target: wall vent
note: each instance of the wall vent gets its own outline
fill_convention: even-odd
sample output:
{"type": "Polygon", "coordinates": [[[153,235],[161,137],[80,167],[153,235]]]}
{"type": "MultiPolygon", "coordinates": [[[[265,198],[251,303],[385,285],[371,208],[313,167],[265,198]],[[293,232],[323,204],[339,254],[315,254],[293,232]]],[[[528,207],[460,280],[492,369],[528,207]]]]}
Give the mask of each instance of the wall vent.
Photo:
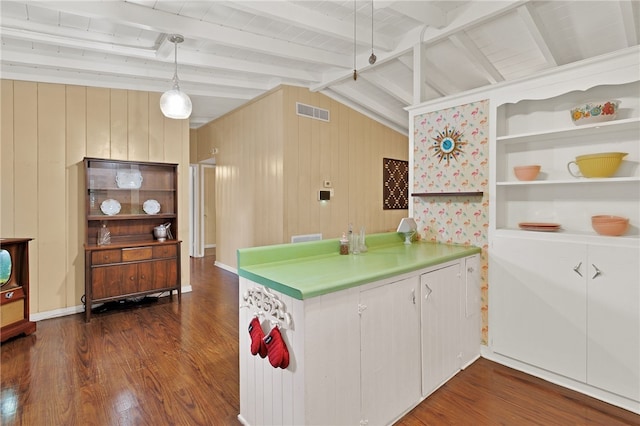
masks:
{"type": "Polygon", "coordinates": [[[302,242],[313,241],[322,240],[322,235],[323,234],[319,233],[317,234],[295,235],[291,237],[291,243],[298,243],[302,242]]]}
{"type": "Polygon", "coordinates": [[[296,111],[298,115],[327,122],[329,122],[330,115],[329,114],[329,110],[319,108],[296,102],[296,111]]]}

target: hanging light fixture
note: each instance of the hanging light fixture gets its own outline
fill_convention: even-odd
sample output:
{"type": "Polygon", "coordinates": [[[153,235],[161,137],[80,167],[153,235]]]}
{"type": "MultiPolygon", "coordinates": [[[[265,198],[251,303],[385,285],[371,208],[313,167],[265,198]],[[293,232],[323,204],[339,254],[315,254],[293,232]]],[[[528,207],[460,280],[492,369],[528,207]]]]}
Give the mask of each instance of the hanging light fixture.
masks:
{"type": "Polygon", "coordinates": [[[353,66],[354,68],[353,73],[353,77],[354,81],[357,80],[356,59],[356,50],[357,46],[356,41],[356,0],[354,0],[354,22],[353,26],[354,32],[354,41],[353,62],[353,66]]]}
{"type": "Polygon", "coordinates": [[[369,58],[369,61],[370,65],[376,64],[375,63],[377,58],[375,54],[374,53],[374,44],[373,40],[374,32],[374,23],[373,19],[374,15],[374,7],[373,0],[371,2],[371,54],[369,58]]]}
{"type": "Polygon", "coordinates": [[[160,107],[162,112],[166,117],[174,119],[186,119],[191,115],[192,109],[192,102],[187,94],[180,90],[177,72],[177,44],[184,42],[184,36],[177,34],[173,34],[169,36],[168,40],[174,44],[174,64],[175,66],[173,78],[173,88],[162,94],[160,101],[160,107]]]}

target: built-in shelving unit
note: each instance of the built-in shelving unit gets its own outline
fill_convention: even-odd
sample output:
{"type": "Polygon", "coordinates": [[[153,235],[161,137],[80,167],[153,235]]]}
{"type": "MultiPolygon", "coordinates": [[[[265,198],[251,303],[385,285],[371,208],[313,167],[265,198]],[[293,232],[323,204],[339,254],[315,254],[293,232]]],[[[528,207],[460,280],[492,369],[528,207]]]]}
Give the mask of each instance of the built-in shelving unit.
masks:
{"type": "MultiPolygon", "coordinates": [[[[608,214],[629,217],[631,225],[625,239],[639,239],[640,195],[640,114],[637,95],[640,91],[640,82],[595,87],[582,91],[576,91],[540,99],[523,99],[517,102],[500,104],[497,109],[497,132],[495,140],[495,230],[498,234],[503,230],[519,230],[519,222],[547,222],[560,224],[562,236],[589,237],[597,235],[591,227],[591,215],[608,214]],[[602,152],[623,152],[628,153],[615,176],[608,178],[576,178],[569,173],[567,166],[576,156],[602,152]],[[590,99],[617,99],[621,101],[617,119],[612,121],[577,126],[572,123],[569,110],[573,106],[590,99]],[[518,181],[513,173],[513,166],[537,164],[542,166],[538,178],[533,181],[518,181]]],[[[533,231],[521,230],[523,236],[533,231]]],[[[616,237],[599,237],[607,241],[616,237]]],[[[548,234],[547,238],[559,238],[548,234]]]]}

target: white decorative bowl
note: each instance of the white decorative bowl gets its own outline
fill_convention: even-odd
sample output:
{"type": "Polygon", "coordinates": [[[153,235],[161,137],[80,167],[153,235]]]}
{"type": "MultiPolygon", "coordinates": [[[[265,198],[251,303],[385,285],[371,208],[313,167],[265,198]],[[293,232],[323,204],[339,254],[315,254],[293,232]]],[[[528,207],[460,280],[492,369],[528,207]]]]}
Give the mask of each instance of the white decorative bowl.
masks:
{"type": "Polygon", "coordinates": [[[618,100],[610,100],[606,101],[586,102],[575,107],[570,110],[572,120],[575,125],[579,125],[602,122],[609,121],[615,119],[617,114],[620,101],[618,100]]]}

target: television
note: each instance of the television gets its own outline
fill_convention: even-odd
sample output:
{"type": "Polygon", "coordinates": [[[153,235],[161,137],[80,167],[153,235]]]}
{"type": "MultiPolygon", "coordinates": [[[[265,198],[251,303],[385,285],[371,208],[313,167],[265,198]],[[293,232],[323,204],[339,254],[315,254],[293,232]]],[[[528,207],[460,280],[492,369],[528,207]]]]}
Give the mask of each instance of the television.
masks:
{"type": "Polygon", "coordinates": [[[2,238],[0,241],[0,287],[1,291],[22,286],[25,279],[25,271],[26,273],[24,266],[28,264],[27,243],[30,239],[2,238]]]}

